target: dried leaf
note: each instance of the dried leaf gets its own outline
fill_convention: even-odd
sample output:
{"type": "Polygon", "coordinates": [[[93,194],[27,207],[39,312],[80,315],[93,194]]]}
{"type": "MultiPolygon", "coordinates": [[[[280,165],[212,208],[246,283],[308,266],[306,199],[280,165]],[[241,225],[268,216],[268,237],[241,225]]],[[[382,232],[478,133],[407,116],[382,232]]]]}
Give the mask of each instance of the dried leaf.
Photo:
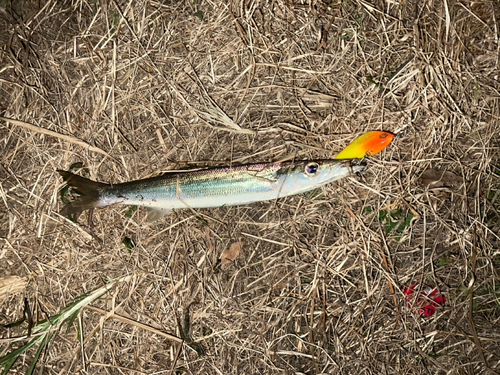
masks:
{"type": "Polygon", "coordinates": [[[90,151],[96,152],[106,156],[111,157],[105,151],[97,147],[92,146],[86,142],[75,137],[63,134],[31,124],[23,121],[17,120],[11,118],[7,118],[0,116],[0,120],[19,126],[26,128],[32,131],[47,135],[61,139],[70,143],[76,144],[90,151]]]}
{"type": "Polygon", "coordinates": [[[0,277],[0,300],[7,297],[12,296],[24,290],[27,284],[27,277],[22,277],[13,275],[11,276],[6,276],[0,277]]]}
{"type": "Polygon", "coordinates": [[[230,263],[236,259],[241,249],[244,244],[244,241],[240,241],[232,243],[228,248],[227,248],[223,251],[220,258],[221,260],[221,265],[224,265],[230,263]]]}
{"type": "Polygon", "coordinates": [[[421,177],[421,181],[423,185],[433,188],[438,188],[446,185],[449,186],[455,183],[463,183],[463,178],[457,175],[452,172],[446,171],[440,171],[432,168],[426,170],[421,177]]]}

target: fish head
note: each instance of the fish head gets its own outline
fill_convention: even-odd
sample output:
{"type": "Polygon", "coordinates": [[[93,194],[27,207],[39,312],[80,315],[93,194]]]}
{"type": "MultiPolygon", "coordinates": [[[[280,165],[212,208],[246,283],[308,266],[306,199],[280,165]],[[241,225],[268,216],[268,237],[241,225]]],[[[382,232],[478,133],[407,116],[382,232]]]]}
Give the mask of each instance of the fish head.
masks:
{"type": "Polygon", "coordinates": [[[366,164],[357,159],[336,159],[334,160],[324,160],[310,161],[292,162],[285,174],[280,178],[282,195],[296,194],[314,189],[341,178],[349,176],[356,173],[366,170],[366,164]]]}

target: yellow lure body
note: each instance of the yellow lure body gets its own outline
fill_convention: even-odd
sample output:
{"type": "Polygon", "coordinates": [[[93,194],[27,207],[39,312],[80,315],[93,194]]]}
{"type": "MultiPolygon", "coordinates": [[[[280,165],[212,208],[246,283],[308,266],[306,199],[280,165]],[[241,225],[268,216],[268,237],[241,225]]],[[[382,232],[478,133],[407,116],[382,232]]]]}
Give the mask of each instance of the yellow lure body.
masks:
{"type": "Polygon", "coordinates": [[[383,131],[369,131],[357,137],[346,147],[335,156],[334,159],[345,159],[362,158],[374,155],[386,147],[390,144],[394,136],[392,133],[383,131]]]}

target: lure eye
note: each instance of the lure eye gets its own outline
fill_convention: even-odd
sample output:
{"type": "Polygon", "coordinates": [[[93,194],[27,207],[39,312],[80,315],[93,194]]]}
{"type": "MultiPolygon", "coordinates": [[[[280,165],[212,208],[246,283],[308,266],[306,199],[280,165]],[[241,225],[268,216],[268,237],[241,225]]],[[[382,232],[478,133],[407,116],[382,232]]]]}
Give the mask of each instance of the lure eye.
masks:
{"type": "Polygon", "coordinates": [[[316,175],[319,169],[319,165],[316,163],[310,163],[305,166],[305,174],[309,176],[313,176],[316,175]]]}

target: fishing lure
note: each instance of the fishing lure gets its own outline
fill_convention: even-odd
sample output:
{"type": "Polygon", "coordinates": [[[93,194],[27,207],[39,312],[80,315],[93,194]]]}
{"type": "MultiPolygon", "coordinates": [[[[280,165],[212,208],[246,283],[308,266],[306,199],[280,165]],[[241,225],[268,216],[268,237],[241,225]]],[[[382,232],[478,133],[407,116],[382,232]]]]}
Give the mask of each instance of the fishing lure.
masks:
{"type": "Polygon", "coordinates": [[[369,131],[357,137],[346,147],[335,156],[334,159],[350,159],[355,158],[362,159],[362,158],[374,155],[388,146],[391,142],[394,136],[392,133],[383,131],[369,131]]]}

